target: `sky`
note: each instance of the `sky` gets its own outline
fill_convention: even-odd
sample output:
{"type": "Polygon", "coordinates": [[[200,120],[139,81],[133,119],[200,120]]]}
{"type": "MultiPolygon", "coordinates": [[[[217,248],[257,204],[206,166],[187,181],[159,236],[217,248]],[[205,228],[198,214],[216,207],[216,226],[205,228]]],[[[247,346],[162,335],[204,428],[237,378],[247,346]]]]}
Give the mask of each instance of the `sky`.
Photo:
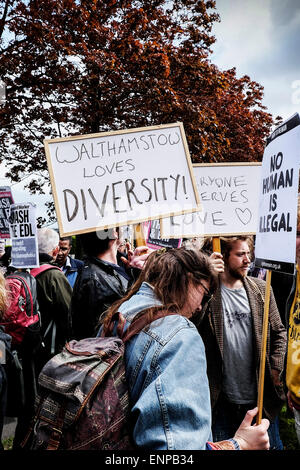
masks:
{"type": "Polygon", "coordinates": [[[246,75],[264,87],[264,95],[263,104],[267,107],[267,111],[275,117],[279,115],[285,120],[300,110],[300,63],[299,59],[300,41],[300,0],[216,0],[216,8],[221,18],[221,22],[214,25],[213,32],[216,38],[211,59],[222,71],[236,66],[236,72],[238,77],[246,75]]]}
{"type": "MultiPolygon", "coordinates": [[[[222,71],[236,66],[237,78],[246,75],[264,87],[264,95],[263,104],[267,107],[266,111],[272,114],[274,118],[279,115],[285,120],[300,110],[300,63],[299,59],[300,41],[300,0],[216,0],[216,7],[222,22],[214,24],[213,33],[216,38],[211,59],[222,71]]],[[[16,203],[29,201],[37,203],[37,216],[45,214],[45,202],[50,196],[29,196],[29,193],[24,191],[24,182],[12,183],[3,177],[5,169],[0,167],[0,186],[10,185],[16,203]]]]}

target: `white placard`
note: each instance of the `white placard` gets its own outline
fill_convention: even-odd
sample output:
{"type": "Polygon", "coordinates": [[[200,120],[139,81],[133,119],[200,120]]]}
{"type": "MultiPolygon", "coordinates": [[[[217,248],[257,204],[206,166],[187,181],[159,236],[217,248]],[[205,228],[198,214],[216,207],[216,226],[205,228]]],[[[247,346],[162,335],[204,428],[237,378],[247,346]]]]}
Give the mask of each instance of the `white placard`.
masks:
{"type": "Polygon", "coordinates": [[[5,239],[10,237],[9,227],[9,223],[8,219],[10,212],[10,207],[14,202],[11,190],[12,189],[8,186],[2,186],[4,187],[0,187],[0,239],[5,239]]]}
{"type": "Polygon", "coordinates": [[[183,238],[207,236],[254,234],[256,230],[258,207],[258,198],[261,167],[261,163],[224,163],[220,164],[194,164],[193,168],[199,195],[203,211],[167,218],[160,219],[162,237],[169,238],[183,238]]]}
{"type": "Polygon", "coordinates": [[[300,119],[298,113],[274,131],[267,144],[263,158],[259,197],[259,209],[255,250],[255,265],[267,269],[289,273],[293,273],[296,253],[297,204],[300,154],[300,119]]]}
{"type": "Polygon", "coordinates": [[[182,122],[168,125],[157,126],[50,140],[44,142],[60,232],[61,236],[82,233],[119,226],[133,224],[175,214],[181,214],[201,209],[182,122]]]}
{"type": "Polygon", "coordinates": [[[10,206],[9,226],[10,230],[10,235],[12,242],[11,261],[11,265],[16,268],[31,268],[39,266],[36,219],[36,205],[32,203],[22,203],[20,204],[14,204],[10,206]]]}

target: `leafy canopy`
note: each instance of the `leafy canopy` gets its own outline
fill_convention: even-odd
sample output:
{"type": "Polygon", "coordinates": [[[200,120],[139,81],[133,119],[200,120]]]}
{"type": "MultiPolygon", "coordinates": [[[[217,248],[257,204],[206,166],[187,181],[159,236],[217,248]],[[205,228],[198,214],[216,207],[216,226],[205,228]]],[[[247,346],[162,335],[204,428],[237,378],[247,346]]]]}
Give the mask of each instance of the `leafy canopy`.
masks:
{"type": "Polygon", "coordinates": [[[28,186],[32,192],[40,191],[48,176],[43,139],[183,121],[193,162],[261,161],[265,139],[274,123],[272,117],[262,105],[263,87],[246,76],[237,79],[235,69],[221,71],[210,61],[211,47],[215,40],[211,33],[213,23],[219,20],[214,1],[194,0],[169,1],[157,0],[134,1],[126,0],[32,0],[26,1],[0,0],[0,78],[7,84],[7,100],[0,108],[0,159],[5,161],[13,182],[30,175],[28,186]]]}

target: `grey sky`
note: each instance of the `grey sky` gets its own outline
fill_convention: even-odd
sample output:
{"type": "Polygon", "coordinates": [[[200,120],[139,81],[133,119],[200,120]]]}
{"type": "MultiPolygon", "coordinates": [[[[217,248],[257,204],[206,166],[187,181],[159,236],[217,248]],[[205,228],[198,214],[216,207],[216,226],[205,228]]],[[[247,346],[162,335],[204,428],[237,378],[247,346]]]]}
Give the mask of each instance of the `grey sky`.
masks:
{"type": "Polygon", "coordinates": [[[216,23],[213,30],[216,40],[212,61],[223,70],[236,66],[238,78],[245,74],[265,87],[264,103],[273,116],[281,115],[284,120],[300,110],[300,69],[299,60],[300,38],[300,0],[216,0],[216,6],[221,18],[221,23],[216,23]]]}

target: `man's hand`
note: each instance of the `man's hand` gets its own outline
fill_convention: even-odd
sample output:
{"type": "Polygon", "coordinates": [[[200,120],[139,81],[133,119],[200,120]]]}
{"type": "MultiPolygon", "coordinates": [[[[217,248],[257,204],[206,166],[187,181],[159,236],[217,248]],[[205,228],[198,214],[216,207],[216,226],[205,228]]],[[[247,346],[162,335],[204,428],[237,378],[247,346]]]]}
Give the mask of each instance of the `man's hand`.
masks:
{"type": "Polygon", "coordinates": [[[217,274],[225,272],[224,271],[224,265],[223,256],[221,253],[217,252],[213,252],[210,256],[210,259],[212,263],[214,269],[217,273],[217,274]]]}
{"type": "Polygon", "coordinates": [[[125,267],[132,268],[143,269],[144,264],[149,255],[149,254],[153,252],[154,251],[146,246],[143,246],[137,247],[134,251],[130,249],[130,243],[126,244],[128,256],[128,259],[124,258],[126,257],[121,257],[121,261],[127,266],[125,267]]]}
{"type": "Polygon", "coordinates": [[[237,431],[234,438],[239,444],[241,450],[269,450],[269,437],[267,432],[270,422],[266,419],[262,419],[259,425],[256,424],[252,425],[251,424],[254,418],[258,412],[258,407],[247,411],[245,417],[237,431]]]}

